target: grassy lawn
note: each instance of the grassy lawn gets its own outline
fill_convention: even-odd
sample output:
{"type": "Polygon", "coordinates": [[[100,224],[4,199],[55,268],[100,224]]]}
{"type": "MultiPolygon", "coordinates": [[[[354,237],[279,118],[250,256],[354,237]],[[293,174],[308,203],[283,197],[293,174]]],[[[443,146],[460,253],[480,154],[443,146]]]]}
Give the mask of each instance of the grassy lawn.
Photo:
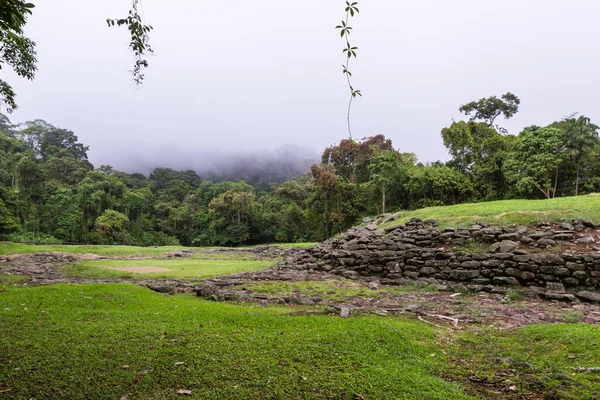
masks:
{"type": "Polygon", "coordinates": [[[180,389],[191,390],[191,398],[208,399],[468,399],[457,384],[447,382],[436,376],[450,368],[449,359],[442,354],[435,328],[411,320],[370,316],[344,319],[322,315],[285,315],[294,309],[277,307],[261,308],[208,302],[191,295],[165,296],[133,285],[109,284],[103,285],[56,285],[40,287],[9,287],[0,294],[0,398],[15,398],[120,399],[174,399],[180,389]]]}
{"type": "Polygon", "coordinates": [[[101,260],[85,261],[72,265],[61,266],[61,272],[71,276],[77,276],[93,278],[136,277],[143,277],[159,279],[199,279],[244,272],[258,271],[266,268],[274,264],[277,260],[258,260],[253,254],[241,253],[215,254],[198,254],[192,257],[186,258],[139,260],[101,260]],[[131,268],[135,269],[146,267],[157,267],[164,270],[153,272],[133,272],[125,270],[117,270],[113,268],[131,268]]]}
{"type": "Polygon", "coordinates": [[[510,200],[464,204],[442,207],[433,207],[399,213],[399,218],[395,221],[382,225],[383,228],[408,222],[410,218],[433,219],[437,220],[442,227],[464,227],[476,222],[488,222],[499,225],[509,225],[513,224],[522,225],[543,221],[557,221],[561,219],[586,218],[592,219],[595,223],[600,223],[600,196],[596,195],[558,198],[547,200],[510,200]]]}
{"type": "Polygon", "coordinates": [[[573,399],[600,399],[600,371],[581,372],[579,368],[600,368],[600,326],[585,324],[555,324],[553,325],[534,325],[504,332],[486,330],[461,334],[455,344],[452,356],[455,360],[457,368],[449,375],[469,377],[472,389],[512,393],[516,398],[573,399]]]}
{"type": "Polygon", "coordinates": [[[113,257],[135,255],[143,255],[155,257],[162,257],[164,252],[173,252],[187,249],[193,250],[198,248],[190,248],[179,246],[145,247],[114,245],[33,245],[10,242],[0,242],[0,255],[9,254],[41,253],[48,252],[64,252],[78,254],[96,254],[102,256],[113,257]]]}
{"type": "Polygon", "coordinates": [[[0,274],[0,288],[2,284],[8,285],[21,284],[28,281],[28,277],[22,275],[16,275],[0,274]]]}
{"type": "MultiPolygon", "coordinates": [[[[126,246],[118,245],[33,245],[9,242],[0,242],[0,255],[11,254],[39,253],[50,252],[65,252],[77,254],[96,254],[101,256],[114,257],[134,255],[142,255],[154,257],[163,257],[165,252],[171,252],[185,250],[199,250],[208,248],[189,247],[177,246],[151,247],[126,246]]],[[[276,243],[272,246],[305,248],[314,246],[317,243],[276,243]]],[[[254,247],[249,245],[247,248],[254,247]]]]}
{"type": "MultiPolygon", "coordinates": [[[[318,244],[319,243],[313,242],[307,242],[303,243],[275,243],[263,244],[259,246],[277,246],[285,248],[295,247],[296,248],[309,248],[314,246],[318,244]]],[[[243,246],[246,247],[256,247],[254,246],[243,246]]]]}
{"type": "Polygon", "coordinates": [[[296,293],[300,293],[306,297],[319,296],[325,301],[342,302],[347,301],[353,298],[373,298],[377,299],[382,297],[386,294],[395,295],[400,295],[413,292],[420,293],[429,292],[433,293],[437,292],[436,288],[432,285],[423,286],[413,285],[404,285],[400,287],[383,287],[376,291],[370,289],[363,283],[358,282],[329,280],[330,281],[295,281],[291,282],[283,281],[276,281],[254,282],[236,286],[235,289],[239,290],[245,288],[254,292],[274,296],[292,296],[296,293]]]}

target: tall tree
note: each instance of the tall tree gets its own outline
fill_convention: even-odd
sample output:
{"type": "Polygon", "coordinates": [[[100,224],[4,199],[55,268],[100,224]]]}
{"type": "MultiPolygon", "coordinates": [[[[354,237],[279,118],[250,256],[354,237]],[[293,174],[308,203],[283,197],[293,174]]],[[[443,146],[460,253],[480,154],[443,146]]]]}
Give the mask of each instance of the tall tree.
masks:
{"type": "Polygon", "coordinates": [[[523,131],[519,136],[511,151],[505,164],[505,172],[509,181],[515,185],[515,190],[521,194],[529,194],[532,188],[538,189],[548,199],[555,197],[558,184],[559,169],[566,156],[564,134],[560,129],[547,127],[531,131],[523,131]]]}
{"type": "Polygon", "coordinates": [[[395,151],[384,151],[373,157],[367,168],[371,173],[372,180],[378,187],[381,193],[382,214],[386,212],[386,190],[393,182],[399,173],[401,168],[401,164],[400,155],[395,151]]]}
{"type": "Polygon", "coordinates": [[[518,111],[520,100],[517,96],[509,92],[499,98],[492,96],[487,98],[483,98],[477,101],[473,101],[463,105],[459,109],[459,111],[471,117],[471,120],[481,120],[488,124],[488,126],[492,127],[497,117],[501,115],[508,119],[515,115],[518,111]]]}
{"type": "Polygon", "coordinates": [[[381,151],[393,151],[392,141],[380,134],[372,137],[365,138],[359,142],[349,139],[344,139],[337,145],[326,148],[322,155],[322,164],[335,166],[336,174],[344,178],[348,183],[355,184],[365,183],[369,181],[369,173],[367,167],[370,160],[374,155],[381,151]]]}
{"type": "MultiPolygon", "coordinates": [[[[18,76],[33,80],[37,69],[36,64],[37,62],[36,57],[35,42],[23,35],[23,28],[27,22],[27,18],[32,12],[34,5],[21,0],[2,0],[0,3],[0,69],[9,65],[18,76]]],[[[5,81],[0,78],[0,105],[4,105],[8,113],[12,113],[17,107],[15,99],[16,95],[11,86],[5,81]]]]}
{"type": "Polygon", "coordinates": [[[575,191],[575,196],[579,195],[579,186],[582,161],[595,155],[594,150],[596,145],[600,144],[598,133],[599,126],[591,123],[589,118],[582,115],[577,118],[573,117],[566,119],[567,125],[565,132],[565,138],[567,150],[569,154],[575,161],[577,165],[577,169],[575,191]]]}

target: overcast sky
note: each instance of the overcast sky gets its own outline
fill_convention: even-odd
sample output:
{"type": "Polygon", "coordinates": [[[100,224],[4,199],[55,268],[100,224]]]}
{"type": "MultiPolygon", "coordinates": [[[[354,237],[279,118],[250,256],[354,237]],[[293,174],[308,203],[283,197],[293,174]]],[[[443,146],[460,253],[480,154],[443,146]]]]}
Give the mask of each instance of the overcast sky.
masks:
{"type": "MultiPolygon", "coordinates": [[[[90,159],[95,165],[112,164],[115,168],[133,170],[136,163],[179,166],[218,151],[272,150],[289,143],[318,151],[347,136],[345,117],[348,90],[341,72],[343,43],[334,29],[344,15],[344,0],[305,0],[298,2],[278,0],[144,0],[143,8],[147,22],[155,27],[150,39],[155,50],[143,87],[134,87],[129,72],[133,63],[126,29],[107,28],[105,18],[126,16],[129,0],[39,0],[25,32],[37,42],[39,71],[31,83],[10,74],[7,78],[17,92],[20,109],[9,117],[15,122],[39,118],[75,132],[83,143],[91,146],[90,159]]],[[[352,22],[351,44],[359,47],[358,59],[353,62],[354,85],[365,95],[355,102],[352,119],[355,139],[380,133],[392,138],[396,148],[416,153],[423,162],[448,158],[439,131],[461,116],[456,109],[465,102],[510,91],[522,98],[521,112],[509,122],[499,121],[513,133],[530,124],[544,125],[577,110],[600,123],[600,0],[364,0],[359,2],[361,13],[352,22]]]]}

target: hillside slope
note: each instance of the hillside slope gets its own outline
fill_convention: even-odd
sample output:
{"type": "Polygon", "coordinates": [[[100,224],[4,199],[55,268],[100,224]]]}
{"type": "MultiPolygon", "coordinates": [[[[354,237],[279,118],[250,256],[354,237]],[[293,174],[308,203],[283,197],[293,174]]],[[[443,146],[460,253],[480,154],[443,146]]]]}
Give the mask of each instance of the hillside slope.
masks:
{"type": "Polygon", "coordinates": [[[586,196],[566,197],[547,200],[508,200],[478,203],[473,203],[439,207],[432,207],[410,211],[403,211],[391,214],[394,218],[390,218],[379,227],[383,228],[400,223],[406,223],[412,218],[433,219],[439,222],[441,227],[466,227],[475,222],[487,222],[496,225],[525,225],[538,222],[555,222],[565,219],[583,218],[592,220],[596,223],[600,223],[600,194],[591,194],[586,196]]]}

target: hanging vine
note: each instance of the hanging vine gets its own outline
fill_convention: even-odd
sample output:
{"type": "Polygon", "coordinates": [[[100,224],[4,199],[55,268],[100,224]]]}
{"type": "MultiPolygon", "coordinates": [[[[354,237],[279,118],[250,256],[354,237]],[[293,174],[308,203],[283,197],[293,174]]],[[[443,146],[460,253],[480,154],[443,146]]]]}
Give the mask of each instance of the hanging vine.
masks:
{"type": "Polygon", "coordinates": [[[126,25],[130,33],[130,41],[129,46],[133,52],[135,57],[135,61],[132,73],[134,82],[139,85],[144,79],[144,75],[143,70],[149,66],[146,55],[153,52],[153,50],[150,45],[149,34],[153,27],[144,23],[143,12],[140,12],[141,4],[141,0],[132,0],[132,5],[127,17],[119,19],[107,19],[107,23],[109,27],[126,25]]]}
{"type": "Polygon", "coordinates": [[[345,40],[347,46],[342,50],[346,57],[346,61],[343,65],[343,74],[346,76],[350,94],[347,112],[347,124],[349,137],[352,141],[351,118],[351,113],[353,100],[358,96],[362,96],[361,91],[356,89],[352,86],[352,74],[349,68],[350,66],[350,61],[352,57],[356,58],[358,47],[352,46],[349,40],[349,36],[353,28],[349,26],[349,20],[359,13],[359,9],[357,7],[358,3],[346,1],[345,13],[346,12],[345,20],[342,20],[341,25],[336,26],[336,29],[339,29],[341,38],[345,40]]]}

